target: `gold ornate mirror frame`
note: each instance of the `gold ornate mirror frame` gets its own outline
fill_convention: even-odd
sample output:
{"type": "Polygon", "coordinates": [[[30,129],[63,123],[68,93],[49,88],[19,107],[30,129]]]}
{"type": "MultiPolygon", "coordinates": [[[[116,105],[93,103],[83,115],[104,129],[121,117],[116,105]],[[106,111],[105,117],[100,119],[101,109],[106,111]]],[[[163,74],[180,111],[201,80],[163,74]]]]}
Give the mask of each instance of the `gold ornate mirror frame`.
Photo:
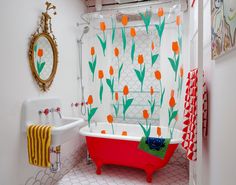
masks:
{"type": "MultiPolygon", "coordinates": [[[[29,54],[28,52],[29,58],[30,66],[32,74],[36,81],[42,91],[46,91],[49,90],[55,76],[57,70],[58,60],[58,54],[56,38],[55,37],[52,30],[51,17],[49,14],[49,10],[53,10],[53,14],[56,15],[55,8],[56,10],[56,6],[48,2],[45,3],[46,7],[46,11],[42,13],[39,26],[34,34],[33,33],[31,39],[30,43],[29,54]],[[52,51],[53,60],[52,67],[51,71],[48,78],[46,79],[41,78],[40,75],[35,66],[35,51],[35,45],[40,38],[45,38],[50,44],[52,51]]],[[[43,49],[40,54],[43,55],[43,49]]],[[[45,61],[43,66],[44,67],[45,65],[45,61]]],[[[37,64],[38,66],[38,62],[37,60],[37,64]]]]}

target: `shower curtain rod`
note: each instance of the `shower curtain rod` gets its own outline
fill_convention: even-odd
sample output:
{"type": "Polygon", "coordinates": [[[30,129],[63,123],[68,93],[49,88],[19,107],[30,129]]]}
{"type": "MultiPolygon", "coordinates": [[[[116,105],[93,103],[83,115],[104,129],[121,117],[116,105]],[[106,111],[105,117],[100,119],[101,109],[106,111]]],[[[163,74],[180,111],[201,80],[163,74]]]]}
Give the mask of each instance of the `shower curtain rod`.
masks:
{"type": "MultiPolygon", "coordinates": [[[[99,30],[99,28],[94,27],[91,23],[90,25],[90,20],[86,19],[85,16],[89,16],[95,14],[101,14],[106,12],[113,11],[119,13],[120,10],[124,10],[130,8],[145,8],[149,7],[152,8],[152,6],[167,4],[174,3],[179,3],[180,5],[180,0],[171,0],[165,1],[167,0],[161,0],[163,1],[141,2],[136,4],[132,4],[118,5],[120,6],[115,5],[107,7],[102,7],[104,8],[100,11],[91,12],[87,13],[84,13],[80,15],[81,19],[85,22],[83,23],[79,23],[79,25],[83,25],[87,24],[92,26],[94,29],[99,30]]],[[[144,27],[144,25],[139,25],[137,26],[126,26],[129,27],[144,27]]],[[[176,21],[171,21],[173,22],[169,22],[165,23],[168,24],[166,25],[174,23],[176,21]]],[[[165,12],[168,14],[172,14],[172,12],[168,11],[165,12]]],[[[182,11],[180,9],[180,12],[184,12],[188,9],[186,7],[186,9],[182,11]]],[[[107,30],[111,30],[113,28],[107,28],[107,30]]],[[[149,25],[151,26],[151,27],[156,25],[153,24],[149,25]]],[[[116,28],[121,28],[121,26],[116,28]]]]}

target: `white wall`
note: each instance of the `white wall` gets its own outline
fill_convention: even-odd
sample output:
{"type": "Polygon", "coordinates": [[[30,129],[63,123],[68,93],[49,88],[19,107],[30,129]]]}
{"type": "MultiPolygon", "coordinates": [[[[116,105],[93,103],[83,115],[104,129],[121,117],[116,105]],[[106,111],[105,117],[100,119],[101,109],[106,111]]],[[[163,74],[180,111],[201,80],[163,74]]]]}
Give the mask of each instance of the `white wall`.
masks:
{"type": "MultiPolygon", "coordinates": [[[[235,50],[216,60],[211,60],[211,15],[210,8],[211,0],[205,0],[204,3],[204,68],[209,94],[209,133],[207,138],[203,142],[203,179],[204,185],[231,185],[235,184],[236,169],[235,171],[236,161],[235,155],[236,151],[236,145],[232,143],[236,140],[234,138],[236,127],[234,115],[235,113],[236,96],[235,98],[236,83],[234,83],[236,68],[236,64],[235,60],[236,56],[236,50],[235,50]]],[[[197,25],[197,5],[193,8],[191,8],[191,29],[197,25]]]]}
{"type": "MultiPolygon", "coordinates": [[[[20,0],[22,1],[5,0],[1,0],[0,5],[0,20],[1,24],[0,35],[0,51],[1,55],[0,60],[0,82],[1,86],[0,90],[0,105],[1,103],[0,113],[0,184],[9,185],[16,185],[23,184],[27,178],[33,175],[39,169],[29,166],[27,160],[26,137],[21,133],[20,128],[21,105],[24,100],[31,97],[50,96],[57,96],[61,98],[63,102],[63,114],[71,115],[70,104],[76,100],[78,95],[78,85],[76,79],[76,68],[78,60],[78,53],[76,40],[78,33],[76,29],[76,24],[79,20],[80,14],[84,12],[85,8],[81,0],[69,0],[52,1],[57,7],[57,11],[58,15],[54,17],[52,22],[54,32],[58,42],[59,58],[59,63],[56,76],[49,93],[42,93],[37,86],[31,74],[28,59],[29,40],[31,35],[36,29],[42,11],[44,11],[44,1],[20,0]]],[[[61,148],[63,154],[69,153],[75,147],[74,143],[79,143],[76,140],[61,148]]]]}

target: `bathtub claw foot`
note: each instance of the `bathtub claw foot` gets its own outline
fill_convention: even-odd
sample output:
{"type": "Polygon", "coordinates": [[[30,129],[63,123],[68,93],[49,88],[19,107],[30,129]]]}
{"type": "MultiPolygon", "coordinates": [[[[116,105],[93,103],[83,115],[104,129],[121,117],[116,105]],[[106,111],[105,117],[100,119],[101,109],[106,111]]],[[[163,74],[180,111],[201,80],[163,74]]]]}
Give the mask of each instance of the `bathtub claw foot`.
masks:
{"type": "Polygon", "coordinates": [[[96,174],[99,175],[101,174],[102,162],[100,160],[96,160],[95,164],[96,164],[97,169],[96,170],[96,174]]]}
{"type": "Polygon", "coordinates": [[[97,167],[96,172],[97,175],[101,175],[101,167],[97,167]]]}
{"type": "Polygon", "coordinates": [[[155,170],[155,168],[151,165],[147,165],[145,169],[146,175],[146,181],[149,183],[153,182],[152,181],[152,176],[155,170]]]}
{"type": "Polygon", "coordinates": [[[152,182],[152,176],[147,176],[146,179],[147,182],[150,183],[152,182]]]}

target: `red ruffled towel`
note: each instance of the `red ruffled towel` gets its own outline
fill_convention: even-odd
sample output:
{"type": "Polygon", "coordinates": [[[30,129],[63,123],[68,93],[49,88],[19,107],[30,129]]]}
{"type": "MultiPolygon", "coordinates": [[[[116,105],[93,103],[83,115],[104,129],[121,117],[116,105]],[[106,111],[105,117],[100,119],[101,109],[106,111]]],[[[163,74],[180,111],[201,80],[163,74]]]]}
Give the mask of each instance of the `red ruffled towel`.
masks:
{"type": "MultiPolygon", "coordinates": [[[[191,70],[188,74],[186,86],[186,90],[184,108],[184,120],[183,137],[182,146],[186,151],[187,157],[189,160],[196,161],[197,159],[197,107],[197,83],[198,79],[197,77],[198,69],[193,69],[195,70],[191,70]]],[[[207,137],[208,112],[208,96],[207,91],[206,84],[204,81],[203,86],[203,135],[207,137]]]]}

